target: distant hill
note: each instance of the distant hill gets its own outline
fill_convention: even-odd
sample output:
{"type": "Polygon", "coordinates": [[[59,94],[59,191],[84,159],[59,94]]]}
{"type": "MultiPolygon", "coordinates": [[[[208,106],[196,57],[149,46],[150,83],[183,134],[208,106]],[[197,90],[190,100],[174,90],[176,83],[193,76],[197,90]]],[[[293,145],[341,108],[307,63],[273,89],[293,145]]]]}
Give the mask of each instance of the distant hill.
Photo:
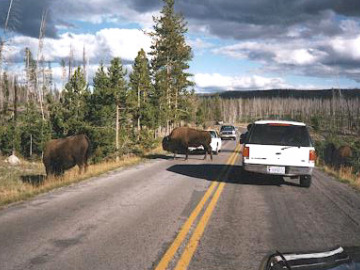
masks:
{"type": "Polygon", "coordinates": [[[262,90],[240,91],[226,91],[215,94],[203,94],[199,96],[210,97],[214,96],[218,94],[222,98],[228,99],[241,98],[273,98],[277,97],[284,98],[332,98],[334,95],[338,97],[340,92],[343,97],[351,98],[356,97],[360,97],[360,89],[348,89],[340,90],[336,89],[316,90],[304,90],[282,89],[275,89],[271,90],[262,90]]]}

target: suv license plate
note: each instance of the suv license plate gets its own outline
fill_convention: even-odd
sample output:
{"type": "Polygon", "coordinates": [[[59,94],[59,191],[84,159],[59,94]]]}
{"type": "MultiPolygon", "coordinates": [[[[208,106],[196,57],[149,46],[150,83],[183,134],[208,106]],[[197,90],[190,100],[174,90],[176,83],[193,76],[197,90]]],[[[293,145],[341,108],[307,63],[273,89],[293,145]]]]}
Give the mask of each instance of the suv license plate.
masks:
{"type": "Polygon", "coordinates": [[[285,167],[273,166],[268,166],[267,169],[268,173],[273,174],[285,174],[285,167]]]}

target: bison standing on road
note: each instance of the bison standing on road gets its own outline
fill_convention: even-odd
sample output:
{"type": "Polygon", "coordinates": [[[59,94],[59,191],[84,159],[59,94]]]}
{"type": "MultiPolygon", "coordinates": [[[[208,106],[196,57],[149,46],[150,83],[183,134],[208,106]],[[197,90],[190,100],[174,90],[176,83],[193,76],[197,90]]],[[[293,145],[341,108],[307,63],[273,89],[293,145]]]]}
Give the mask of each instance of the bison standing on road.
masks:
{"type": "Polygon", "coordinates": [[[75,135],[64,138],[51,140],[46,144],[43,157],[43,162],[45,166],[47,175],[53,175],[58,176],[62,175],[64,171],[78,165],[80,174],[84,170],[86,171],[88,165],[87,162],[89,156],[90,148],[90,141],[86,135],[75,135]]]}
{"type": "Polygon", "coordinates": [[[164,137],[162,144],[164,150],[174,153],[174,159],[177,153],[185,151],[186,155],[185,160],[189,159],[188,158],[189,147],[196,147],[203,146],[205,152],[205,160],[208,152],[212,160],[212,150],[210,145],[211,141],[211,134],[207,131],[203,131],[187,127],[178,127],[171,132],[169,136],[164,137]]]}

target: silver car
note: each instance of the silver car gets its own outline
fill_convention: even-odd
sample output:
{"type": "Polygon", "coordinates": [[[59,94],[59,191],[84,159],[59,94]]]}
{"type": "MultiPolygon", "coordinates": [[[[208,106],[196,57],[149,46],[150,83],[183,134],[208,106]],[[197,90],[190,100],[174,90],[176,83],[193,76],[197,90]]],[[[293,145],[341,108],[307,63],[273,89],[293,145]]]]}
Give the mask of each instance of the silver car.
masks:
{"type": "Polygon", "coordinates": [[[234,126],[230,125],[222,125],[220,129],[220,135],[221,139],[231,139],[236,140],[237,136],[236,132],[236,128],[234,126]]]}

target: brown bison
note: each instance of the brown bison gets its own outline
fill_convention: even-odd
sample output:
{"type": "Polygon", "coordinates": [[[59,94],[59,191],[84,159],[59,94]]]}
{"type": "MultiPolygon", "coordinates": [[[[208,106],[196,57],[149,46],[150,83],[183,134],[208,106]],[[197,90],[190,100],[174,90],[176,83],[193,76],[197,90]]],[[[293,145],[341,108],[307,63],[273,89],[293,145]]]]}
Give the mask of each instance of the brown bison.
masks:
{"type": "Polygon", "coordinates": [[[164,137],[162,144],[164,150],[174,153],[174,159],[177,153],[181,152],[185,152],[186,155],[185,160],[189,159],[188,158],[189,147],[196,147],[203,146],[205,152],[205,160],[208,152],[212,160],[212,150],[210,145],[211,141],[211,134],[207,131],[203,131],[187,127],[178,127],[171,132],[169,136],[164,137]]]}
{"type": "Polygon", "coordinates": [[[341,167],[339,166],[350,166],[350,160],[353,154],[351,149],[349,146],[345,145],[340,147],[334,151],[333,156],[333,164],[337,169],[341,167]]]}
{"type": "Polygon", "coordinates": [[[64,171],[78,165],[80,174],[84,170],[86,171],[88,165],[87,162],[89,156],[90,148],[90,141],[86,135],[75,135],[60,139],[55,139],[51,140],[46,144],[43,157],[43,162],[45,166],[47,175],[53,175],[58,176],[62,175],[64,171]]]}
{"type": "Polygon", "coordinates": [[[353,154],[352,151],[351,147],[347,145],[336,148],[334,144],[332,143],[331,143],[326,146],[325,151],[325,163],[329,165],[333,166],[338,169],[342,166],[349,166],[350,164],[350,160],[353,154]]]}

